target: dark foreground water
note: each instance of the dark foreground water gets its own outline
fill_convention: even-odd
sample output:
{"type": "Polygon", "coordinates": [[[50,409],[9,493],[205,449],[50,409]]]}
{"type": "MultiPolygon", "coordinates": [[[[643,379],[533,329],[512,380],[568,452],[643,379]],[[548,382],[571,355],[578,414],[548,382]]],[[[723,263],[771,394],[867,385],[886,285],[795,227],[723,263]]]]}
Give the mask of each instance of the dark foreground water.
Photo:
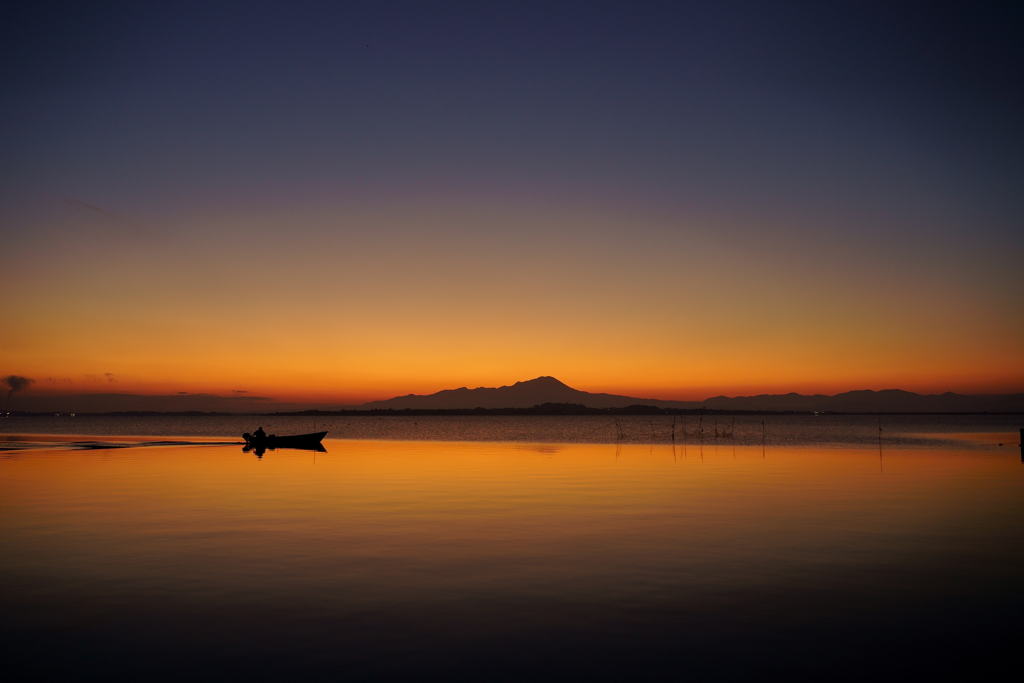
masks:
{"type": "Polygon", "coordinates": [[[147,680],[422,680],[612,680],[757,679],[777,675],[880,678],[991,674],[1008,663],[1015,670],[1024,628],[1024,474],[1015,435],[1004,431],[933,430],[962,448],[839,448],[744,445],[721,437],[698,445],[366,440],[327,440],[327,452],[269,451],[260,459],[231,445],[129,447],[105,450],[34,449],[0,451],[0,651],[5,668],[40,678],[147,680]]]}

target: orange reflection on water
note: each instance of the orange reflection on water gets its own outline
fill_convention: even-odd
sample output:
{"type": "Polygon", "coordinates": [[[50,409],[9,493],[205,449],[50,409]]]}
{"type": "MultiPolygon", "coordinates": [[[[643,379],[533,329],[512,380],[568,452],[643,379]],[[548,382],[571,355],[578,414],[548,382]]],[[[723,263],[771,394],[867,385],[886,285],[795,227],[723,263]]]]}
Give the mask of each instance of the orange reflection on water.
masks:
{"type": "Polygon", "coordinates": [[[879,562],[927,550],[929,537],[972,529],[970,543],[1021,531],[1024,508],[1021,463],[1004,455],[916,450],[885,452],[866,450],[768,449],[752,448],[481,443],[327,441],[328,453],[276,450],[259,460],[232,447],[215,446],[19,453],[0,461],[0,496],[8,572],[88,576],[161,591],[243,596],[256,594],[365,602],[487,593],[630,596],[691,584],[715,586],[798,578],[828,564],[879,562]]]}
{"type": "Polygon", "coordinates": [[[341,670],[354,679],[438,677],[447,680],[478,680],[500,670],[516,681],[555,666],[558,677],[594,680],[661,679],[685,670],[750,678],[765,672],[835,670],[852,662],[860,671],[942,669],[974,670],[1004,656],[1019,639],[1020,568],[1024,558],[1024,468],[1015,452],[978,451],[735,448],[706,446],[377,441],[327,441],[328,453],[270,450],[261,460],[235,446],[152,446],[89,451],[47,450],[9,451],[0,458],[0,635],[13,655],[58,676],[90,667],[131,678],[188,677],[199,660],[217,668],[217,677],[334,679],[341,670]]]}

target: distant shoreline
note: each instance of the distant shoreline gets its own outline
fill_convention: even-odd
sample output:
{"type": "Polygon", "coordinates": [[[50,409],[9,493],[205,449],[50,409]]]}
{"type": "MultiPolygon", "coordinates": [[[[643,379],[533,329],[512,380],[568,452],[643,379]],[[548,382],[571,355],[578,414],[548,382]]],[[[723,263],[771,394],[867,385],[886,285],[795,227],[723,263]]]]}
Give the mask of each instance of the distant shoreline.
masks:
{"type": "Polygon", "coordinates": [[[364,417],[475,416],[635,416],[676,415],[680,416],[719,415],[807,416],[862,415],[1024,415],[1022,411],[871,411],[860,412],[840,411],[711,409],[705,408],[666,408],[641,404],[610,408],[593,408],[578,404],[565,404],[548,403],[526,408],[418,409],[407,408],[401,409],[390,408],[286,411],[264,412],[174,411],[47,412],[32,412],[12,411],[1,416],[0,419],[19,417],[137,417],[232,417],[255,416],[290,417],[330,416],[364,417]]]}

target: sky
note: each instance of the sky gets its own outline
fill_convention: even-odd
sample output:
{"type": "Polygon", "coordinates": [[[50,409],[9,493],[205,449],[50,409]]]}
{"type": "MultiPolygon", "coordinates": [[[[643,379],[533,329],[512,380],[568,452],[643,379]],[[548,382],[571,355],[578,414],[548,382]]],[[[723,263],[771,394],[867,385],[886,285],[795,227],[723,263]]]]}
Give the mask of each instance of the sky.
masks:
{"type": "Polygon", "coordinates": [[[34,3],[4,5],[0,50],[0,372],[33,379],[25,393],[208,393],[337,405],[463,386],[498,386],[549,374],[578,389],[695,401],[709,396],[899,388],[922,392],[1024,392],[1024,46],[1020,6],[871,3],[524,3],[492,4],[286,3],[34,3]]]}

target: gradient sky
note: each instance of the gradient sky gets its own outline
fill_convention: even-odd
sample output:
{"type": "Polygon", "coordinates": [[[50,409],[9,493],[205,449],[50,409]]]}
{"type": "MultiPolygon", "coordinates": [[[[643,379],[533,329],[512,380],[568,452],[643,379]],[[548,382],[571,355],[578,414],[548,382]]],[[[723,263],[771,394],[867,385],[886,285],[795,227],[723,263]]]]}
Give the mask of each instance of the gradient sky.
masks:
{"type": "Polygon", "coordinates": [[[678,399],[741,394],[897,388],[972,393],[1024,391],[1024,20],[1020,7],[937,9],[932,5],[706,3],[562,5],[511,3],[506,8],[384,4],[340,10],[334,3],[205,3],[163,6],[32,3],[4,10],[0,39],[0,371],[34,378],[30,391],[248,392],[280,399],[346,403],[461,386],[494,386],[550,374],[579,389],[678,399]]]}

